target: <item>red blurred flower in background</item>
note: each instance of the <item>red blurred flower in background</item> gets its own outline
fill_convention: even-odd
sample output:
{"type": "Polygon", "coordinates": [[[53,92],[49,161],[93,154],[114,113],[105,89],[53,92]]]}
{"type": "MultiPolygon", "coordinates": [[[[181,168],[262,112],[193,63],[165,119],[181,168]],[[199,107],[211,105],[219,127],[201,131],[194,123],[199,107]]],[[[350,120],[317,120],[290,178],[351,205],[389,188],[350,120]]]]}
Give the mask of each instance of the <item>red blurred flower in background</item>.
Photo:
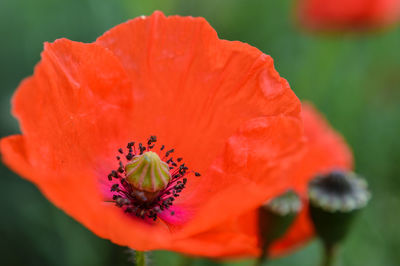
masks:
{"type": "Polygon", "coordinates": [[[294,188],[303,199],[303,209],[285,236],[272,245],[270,253],[273,255],[279,255],[302,245],[313,236],[313,227],[308,215],[307,200],[307,185],[310,180],[320,174],[326,174],[335,170],[341,170],[348,171],[353,169],[353,158],[351,150],[341,135],[333,129],[322,115],[309,103],[303,103],[302,108],[302,116],[304,124],[304,128],[307,139],[307,147],[305,152],[300,159],[292,169],[291,175],[294,188]]]}
{"type": "Polygon", "coordinates": [[[315,30],[360,30],[373,29],[389,25],[399,21],[400,19],[400,0],[299,0],[297,4],[297,14],[301,24],[310,29],[315,30]]]}
{"type": "MultiPolygon", "coordinates": [[[[302,115],[307,143],[305,152],[300,155],[298,160],[290,166],[291,172],[286,173],[291,179],[293,188],[300,196],[303,202],[303,208],[296,219],[283,237],[271,244],[269,252],[269,256],[281,256],[303,245],[314,236],[313,226],[308,214],[307,201],[307,186],[309,181],[317,175],[331,172],[333,170],[351,170],[353,163],[352,153],[341,135],[331,128],[323,116],[310,104],[304,103],[302,107],[302,115]]],[[[205,233],[197,235],[197,243],[194,241],[196,237],[192,237],[193,243],[198,244],[200,246],[208,244],[212,246],[216,249],[221,248],[224,244],[228,245],[233,241],[240,241],[248,244],[243,246],[236,253],[232,253],[233,250],[226,250],[228,256],[258,256],[260,252],[258,236],[258,211],[252,211],[240,216],[240,218],[234,221],[215,228],[205,233]],[[218,246],[216,239],[220,242],[218,246]]]]}
{"type": "Polygon", "coordinates": [[[156,11],[152,16],[136,18],[111,29],[93,43],[85,44],[62,39],[46,44],[40,62],[35,68],[34,74],[22,82],[13,98],[13,114],[18,118],[23,134],[1,139],[1,151],[4,162],[23,177],[36,184],[47,198],[99,236],[118,244],[141,250],[166,249],[208,256],[220,256],[246,250],[249,246],[237,236],[220,246],[217,235],[209,235],[207,241],[219,246],[198,243],[193,236],[228,221],[285,191],[290,185],[290,179],[282,177],[294,156],[303,144],[303,132],[300,117],[300,102],[274,68],[272,58],[244,43],[220,40],[215,32],[204,19],[178,16],[167,17],[156,11]],[[197,178],[192,169],[202,174],[197,178]]]}

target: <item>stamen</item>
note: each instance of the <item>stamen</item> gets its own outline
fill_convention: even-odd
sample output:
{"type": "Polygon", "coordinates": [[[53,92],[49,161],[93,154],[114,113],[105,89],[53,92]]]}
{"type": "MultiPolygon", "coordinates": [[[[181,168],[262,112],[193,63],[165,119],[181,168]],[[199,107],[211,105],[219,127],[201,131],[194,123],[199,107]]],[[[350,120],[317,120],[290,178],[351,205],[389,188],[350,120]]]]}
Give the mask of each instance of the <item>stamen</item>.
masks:
{"type": "MultiPolygon", "coordinates": [[[[172,149],[167,151],[161,160],[159,155],[151,150],[155,147],[157,140],[157,136],[150,136],[147,141],[145,146],[140,142],[136,151],[135,142],[129,142],[126,147],[127,151],[125,155],[122,147],[117,151],[124,156],[115,156],[118,162],[118,166],[117,170],[112,170],[107,177],[110,182],[114,182],[110,187],[110,191],[113,192],[112,201],[117,206],[123,209],[125,213],[130,214],[143,219],[147,218],[155,221],[159,213],[169,209],[185,187],[187,183],[187,175],[192,174],[198,177],[200,173],[189,170],[185,163],[181,163],[182,158],[177,158],[175,162],[173,158],[168,156],[176,150],[172,149]],[[122,158],[126,159],[125,166],[122,158]]],[[[165,146],[161,144],[160,152],[164,150],[165,146]]],[[[170,215],[174,215],[175,212],[171,210],[170,215]]]]}

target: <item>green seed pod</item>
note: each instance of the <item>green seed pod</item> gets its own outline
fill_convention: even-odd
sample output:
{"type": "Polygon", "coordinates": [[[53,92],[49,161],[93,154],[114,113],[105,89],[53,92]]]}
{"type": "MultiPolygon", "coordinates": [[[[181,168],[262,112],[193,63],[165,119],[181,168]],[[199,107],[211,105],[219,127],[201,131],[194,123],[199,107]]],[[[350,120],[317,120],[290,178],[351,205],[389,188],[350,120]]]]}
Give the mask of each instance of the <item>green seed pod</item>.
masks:
{"type": "Polygon", "coordinates": [[[312,180],[309,185],[309,193],[310,215],[318,235],[323,241],[326,246],[330,247],[336,245],[345,238],[349,231],[354,218],[361,208],[365,207],[370,197],[366,182],[355,174],[351,172],[347,173],[339,171],[334,171],[327,175],[323,176],[319,176],[312,180]]]}
{"type": "Polygon", "coordinates": [[[167,163],[161,160],[157,153],[151,151],[147,151],[141,155],[136,155],[130,162],[126,164],[125,168],[126,174],[126,181],[130,184],[136,189],[140,191],[154,193],[159,191],[165,188],[168,184],[171,179],[171,176],[169,172],[169,168],[167,163]]]}
{"type": "Polygon", "coordinates": [[[269,201],[260,207],[258,212],[259,214],[259,220],[260,244],[263,253],[260,259],[263,260],[266,255],[267,249],[271,243],[283,236],[287,230],[293,222],[302,207],[301,201],[298,195],[294,191],[290,190],[285,193],[269,201]]]}

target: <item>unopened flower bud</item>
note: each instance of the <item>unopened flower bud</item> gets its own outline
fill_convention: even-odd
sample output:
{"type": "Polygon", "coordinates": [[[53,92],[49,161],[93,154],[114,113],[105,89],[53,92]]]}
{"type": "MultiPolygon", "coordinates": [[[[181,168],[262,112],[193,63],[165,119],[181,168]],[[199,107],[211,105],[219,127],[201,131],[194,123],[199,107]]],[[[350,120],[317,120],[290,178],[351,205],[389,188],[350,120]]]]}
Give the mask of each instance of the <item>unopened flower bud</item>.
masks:
{"type": "Polygon", "coordinates": [[[292,223],[302,207],[301,201],[298,195],[294,191],[290,190],[285,193],[267,202],[259,208],[259,220],[260,244],[263,253],[260,258],[262,261],[266,256],[267,249],[271,243],[283,236],[292,223]]]}

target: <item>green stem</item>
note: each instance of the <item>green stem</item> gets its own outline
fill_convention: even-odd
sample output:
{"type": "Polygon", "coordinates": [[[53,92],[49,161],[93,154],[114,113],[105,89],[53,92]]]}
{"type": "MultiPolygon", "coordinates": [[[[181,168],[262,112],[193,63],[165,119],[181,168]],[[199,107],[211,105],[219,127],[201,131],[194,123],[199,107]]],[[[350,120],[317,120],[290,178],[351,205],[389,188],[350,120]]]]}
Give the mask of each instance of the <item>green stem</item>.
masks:
{"type": "Polygon", "coordinates": [[[147,265],[145,252],[143,251],[137,251],[136,249],[135,254],[135,265],[138,266],[145,266],[147,265]]]}
{"type": "Polygon", "coordinates": [[[267,248],[263,248],[263,252],[262,253],[258,258],[255,263],[255,266],[261,266],[266,264],[268,260],[268,255],[267,248]]]}
{"type": "Polygon", "coordinates": [[[268,260],[267,258],[258,258],[255,262],[255,266],[261,266],[266,264],[268,260]]]}
{"type": "Polygon", "coordinates": [[[324,258],[321,266],[333,266],[335,263],[337,255],[337,251],[338,249],[336,245],[324,245],[324,258]]]}

